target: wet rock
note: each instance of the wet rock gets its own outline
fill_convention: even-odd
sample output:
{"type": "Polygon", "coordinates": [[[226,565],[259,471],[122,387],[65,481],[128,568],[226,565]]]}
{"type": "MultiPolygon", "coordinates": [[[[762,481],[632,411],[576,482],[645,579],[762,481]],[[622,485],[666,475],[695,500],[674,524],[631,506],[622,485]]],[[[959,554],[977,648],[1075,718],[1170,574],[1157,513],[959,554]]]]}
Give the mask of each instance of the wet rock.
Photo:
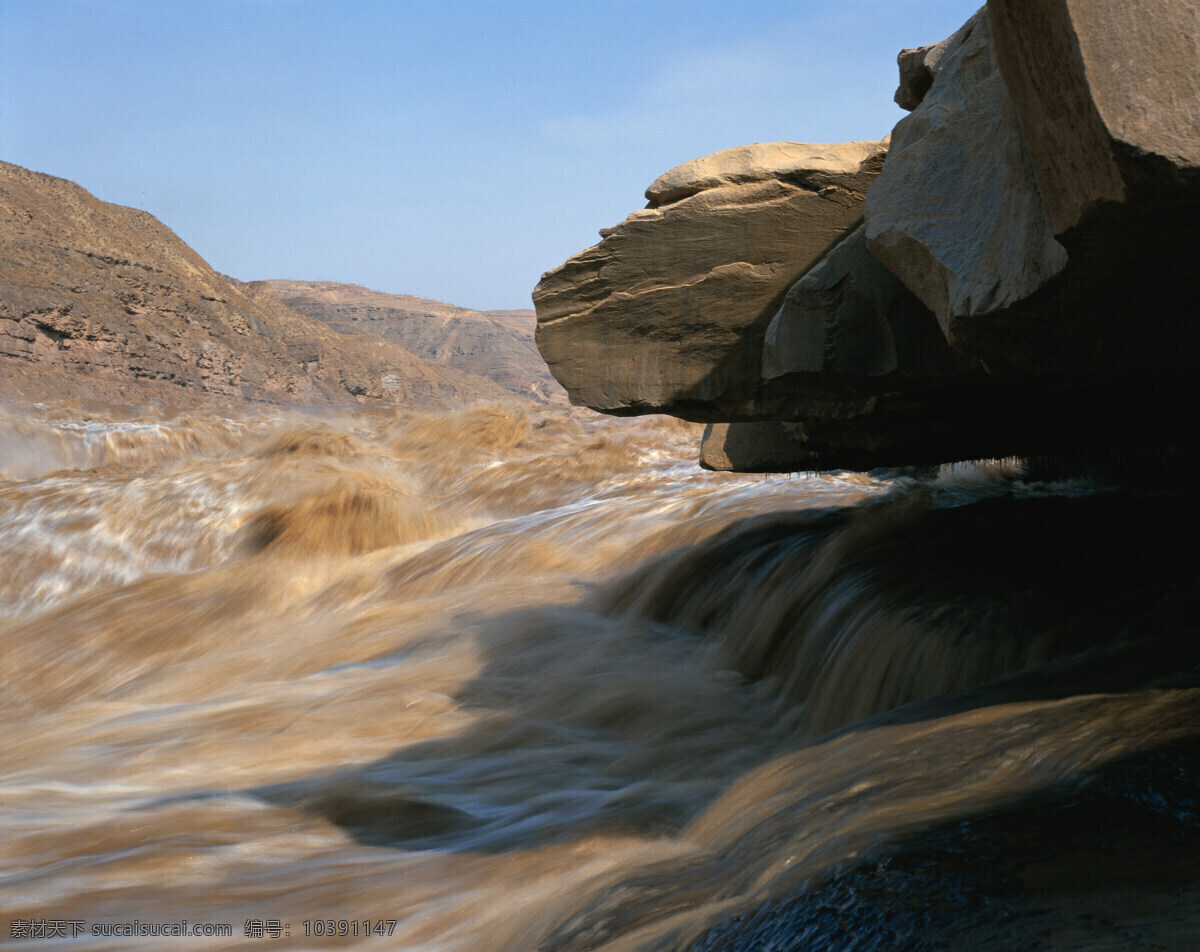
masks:
{"type": "Polygon", "coordinates": [[[724,424],[709,424],[703,434],[699,460],[702,467],[708,470],[742,472],[793,472],[816,468],[820,463],[819,455],[806,449],[797,434],[794,425],[779,421],[724,424]]]}

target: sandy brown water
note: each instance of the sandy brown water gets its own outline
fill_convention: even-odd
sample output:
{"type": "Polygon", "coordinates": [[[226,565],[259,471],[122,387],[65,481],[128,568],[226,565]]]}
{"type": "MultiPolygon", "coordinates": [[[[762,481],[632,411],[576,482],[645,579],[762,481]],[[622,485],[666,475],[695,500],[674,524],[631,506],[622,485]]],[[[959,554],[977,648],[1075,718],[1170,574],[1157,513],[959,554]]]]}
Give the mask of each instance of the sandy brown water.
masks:
{"type": "Polygon", "coordinates": [[[0,408],[0,944],[29,949],[361,948],[498,952],[601,949],[1200,948],[1198,744],[1200,729],[1195,563],[1165,542],[1194,536],[1194,507],[1179,496],[1074,483],[1024,483],[1017,462],[946,468],[934,481],[846,474],[761,477],[703,473],[694,464],[696,428],[670,420],[613,421],[579,410],[490,408],[441,413],[244,411],[163,413],[60,406],[0,408]],[[231,936],[106,935],[125,924],[150,925],[229,924],[231,936]]]}

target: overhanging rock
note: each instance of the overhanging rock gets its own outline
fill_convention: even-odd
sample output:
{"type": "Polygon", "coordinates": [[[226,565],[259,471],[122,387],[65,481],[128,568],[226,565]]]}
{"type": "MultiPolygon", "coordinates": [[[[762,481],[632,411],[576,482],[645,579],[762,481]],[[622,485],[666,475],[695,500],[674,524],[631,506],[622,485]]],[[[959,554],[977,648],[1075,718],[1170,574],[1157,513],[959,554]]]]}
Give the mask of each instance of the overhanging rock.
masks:
{"type": "Polygon", "coordinates": [[[902,53],[899,101],[914,112],[897,126],[877,179],[884,143],[755,146],[707,156],[664,174],[647,193],[651,205],[602,233],[604,240],[544,276],[536,291],[539,349],[575,403],[618,414],[661,412],[736,428],[710,430],[706,453],[723,466],[778,468],[784,456],[817,468],[922,465],[973,458],[1194,444],[1200,322],[1194,319],[1195,222],[1200,219],[1200,5],[1194,0],[1133,0],[1125,4],[1059,0],[993,0],[948,41],[902,53]]]}
{"type": "Polygon", "coordinates": [[[613,413],[666,412],[701,420],[754,412],[764,332],[787,288],[860,220],[863,199],[883,160],[885,145],[877,141],[828,145],[771,143],[726,150],[688,163],[661,176],[647,191],[649,206],[602,233],[603,241],[544,275],[533,295],[538,317],[537,343],[548,365],[576,403],[613,413]]]}

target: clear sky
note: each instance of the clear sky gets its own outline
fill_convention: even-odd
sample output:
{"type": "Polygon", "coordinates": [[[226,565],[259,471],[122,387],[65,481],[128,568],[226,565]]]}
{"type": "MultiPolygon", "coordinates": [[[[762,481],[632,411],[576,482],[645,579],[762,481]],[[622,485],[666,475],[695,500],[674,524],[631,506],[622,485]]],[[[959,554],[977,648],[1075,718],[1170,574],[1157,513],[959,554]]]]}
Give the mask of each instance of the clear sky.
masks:
{"type": "Polygon", "coordinates": [[[0,0],[0,159],[76,181],[103,200],[144,208],[160,218],[218,270],[242,279],[283,278],[342,281],[484,309],[525,307],[541,273],[598,240],[596,232],[644,204],[643,190],[659,173],[702,154],[750,142],[784,140],[823,142],[881,138],[903,114],[892,102],[899,49],[938,41],[958,29],[982,0],[956,0],[393,0],[0,0]]]}

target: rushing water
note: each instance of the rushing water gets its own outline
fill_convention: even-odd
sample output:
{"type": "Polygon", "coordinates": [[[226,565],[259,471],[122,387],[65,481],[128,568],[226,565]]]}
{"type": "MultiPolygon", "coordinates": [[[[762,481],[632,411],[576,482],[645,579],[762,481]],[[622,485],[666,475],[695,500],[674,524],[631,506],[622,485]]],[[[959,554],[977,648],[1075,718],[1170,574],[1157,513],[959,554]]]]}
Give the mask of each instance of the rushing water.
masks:
{"type": "Polygon", "coordinates": [[[1187,497],[1075,483],[1026,483],[1016,462],[945,468],[936,479],[706,474],[694,467],[696,428],[670,420],[607,420],[581,411],[477,409],[451,413],[229,411],[145,414],[76,406],[0,409],[0,688],[0,944],[32,949],[362,948],[432,950],[1183,949],[1200,948],[1200,658],[1195,560],[1196,514],[1187,497]],[[168,931],[182,922],[229,936],[107,935],[118,930],[168,931]]]}

